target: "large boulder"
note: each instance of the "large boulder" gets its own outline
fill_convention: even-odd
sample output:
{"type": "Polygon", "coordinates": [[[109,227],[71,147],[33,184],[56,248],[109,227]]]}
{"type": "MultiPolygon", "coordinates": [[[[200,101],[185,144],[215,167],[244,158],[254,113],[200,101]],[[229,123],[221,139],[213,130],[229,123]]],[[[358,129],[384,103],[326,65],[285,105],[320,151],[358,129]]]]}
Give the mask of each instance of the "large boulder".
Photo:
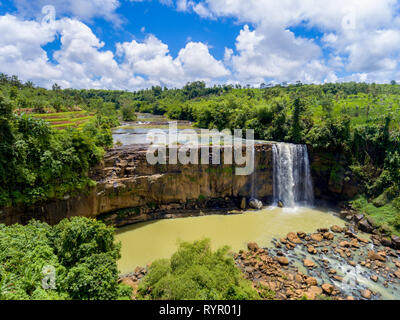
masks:
{"type": "Polygon", "coordinates": [[[317,233],[311,235],[311,239],[317,242],[319,242],[323,241],[323,236],[321,234],[317,233]]]}
{"type": "Polygon", "coordinates": [[[371,299],[372,295],[372,292],[369,290],[368,289],[361,291],[362,298],[363,297],[366,299],[371,299]]]}
{"type": "Polygon", "coordinates": [[[335,233],[341,233],[343,232],[343,228],[339,226],[335,225],[331,227],[331,231],[335,233]]]}
{"type": "Polygon", "coordinates": [[[400,249],[400,237],[395,235],[392,235],[391,239],[392,241],[392,246],[396,249],[400,249]]]}
{"type": "Polygon", "coordinates": [[[324,293],[328,295],[331,295],[334,291],[335,289],[333,285],[332,284],[328,284],[326,283],[321,286],[324,293]]]}
{"type": "Polygon", "coordinates": [[[254,252],[258,251],[259,247],[257,243],[253,242],[249,242],[247,246],[249,250],[254,252]]]}
{"type": "Polygon", "coordinates": [[[254,209],[259,210],[263,208],[263,203],[260,201],[256,199],[251,199],[249,203],[250,208],[254,209]]]}
{"type": "Polygon", "coordinates": [[[309,288],[306,293],[307,298],[311,300],[315,300],[318,296],[322,294],[322,292],[323,292],[321,288],[316,286],[313,286],[309,288]]]}
{"type": "Polygon", "coordinates": [[[362,220],[358,222],[359,229],[364,232],[369,233],[370,233],[374,230],[373,228],[367,220],[367,219],[363,218],[365,219],[362,219],[362,220]]]}
{"type": "Polygon", "coordinates": [[[282,265],[288,265],[289,263],[289,262],[288,258],[283,256],[278,256],[280,257],[276,257],[276,260],[282,265]]]}
{"type": "Polygon", "coordinates": [[[312,277],[308,277],[305,281],[306,282],[308,286],[317,286],[318,283],[316,279],[312,277]]]}
{"type": "Polygon", "coordinates": [[[368,252],[368,259],[372,260],[373,261],[378,261],[385,262],[386,260],[386,258],[382,255],[381,254],[371,250],[371,251],[368,252]]]}
{"type": "Polygon", "coordinates": [[[314,262],[312,260],[308,259],[304,259],[303,263],[305,267],[310,268],[314,268],[316,266],[314,262]]]}
{"type": "Polygon", "coordinates": [[[296,233],[292,232],[287,235],[287,239],[291,242],[295,244],[301,244],[302,242],[296,233]]]}

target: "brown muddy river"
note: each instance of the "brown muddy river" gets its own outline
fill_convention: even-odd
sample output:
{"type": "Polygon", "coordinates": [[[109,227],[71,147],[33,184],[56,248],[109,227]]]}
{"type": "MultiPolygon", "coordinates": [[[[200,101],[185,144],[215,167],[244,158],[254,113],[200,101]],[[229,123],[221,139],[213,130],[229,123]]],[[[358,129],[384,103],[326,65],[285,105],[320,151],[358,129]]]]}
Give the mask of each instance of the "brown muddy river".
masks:
{"type": "Polygon", "coordinates": [[[316,209],[302,208],[294,210],[275,208],[269,208],[256,212],[247,212],[241,215],[218,215],[155,221],[138,224],[122,228],[117,231],[116,239],[122,243],[121,258],[118,263],[120,273],[127,273],[132,271],[138,266],[143,266],[157,259],[170,257],[176,251],[178,241],[193,241],[205,238],[211,238],[213,248],[228,245],[235,251],[246,249],[248,242],[257,242],[260,246],[269,247],[273,238],[280,238],[293,231],[302,231],[308,233],[314,232],[319,228],[328,227],[335,225],[344,226],[344,221],[325,209],[316,209]]]}

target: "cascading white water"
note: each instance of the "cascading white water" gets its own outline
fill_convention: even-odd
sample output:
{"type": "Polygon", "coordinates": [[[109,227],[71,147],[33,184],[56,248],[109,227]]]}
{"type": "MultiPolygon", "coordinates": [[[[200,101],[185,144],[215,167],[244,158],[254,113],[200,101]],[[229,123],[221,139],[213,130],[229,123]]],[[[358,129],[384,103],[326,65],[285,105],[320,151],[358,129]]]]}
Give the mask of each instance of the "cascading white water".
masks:
{"type": "Polygon", "coordinates": [[[253,208],[258,210],[262,209],[263,205],[263,203],[259,200],[257,198],[257,189],[256,191],[257,176],[255,164],[255,150],[254,145],[252,151],[251,156],[251,160],[253,164],[253,171],[251,175],[251,197],[249,205],[253,208]]]}
{"type": "Polygon", "coordinates": [[[314,201],[313,184],[312,184],[308,153],[306,145],[298,145],[283,143],[273,144],[273,164],[274,202],[277,203],[281,201],[285,207],[293,208],[297,206],[312,206],[314,201]]]}

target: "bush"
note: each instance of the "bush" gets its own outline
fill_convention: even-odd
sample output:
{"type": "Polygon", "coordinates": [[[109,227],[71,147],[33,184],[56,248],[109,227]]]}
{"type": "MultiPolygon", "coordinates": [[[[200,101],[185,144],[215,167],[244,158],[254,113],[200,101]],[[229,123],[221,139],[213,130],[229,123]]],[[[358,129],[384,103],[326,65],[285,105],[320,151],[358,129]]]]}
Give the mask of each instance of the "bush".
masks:
{"type": "Polygon", "coordinates": [[[243,279],[239,270],[235,265],[234,259],[228,255],[229,248],[225,247],[213,252],[210,247],[210,240],[206,239],[201,241],[197,241],[193,243],[181,243],[176,253],[169,259],[159,260],[153,263],[148,274],[141,283],[138,290],[138,297],[142,299],[201,300],[238,300],[259,299],[257,292],[253,290],[249,281],[243,279]]]}
{"type": "Polygon", "coordinates": [[[64,220],[58,225],[51,227],[46,224],[35,221],[31,221],[27,226],[18,225],[6,226],[0,224],[0,299],[15,300],[31,300],[84,299],[88,300],[129,298],[132,292],[129,288],[118,286],[118,272],[116,262],[119,256],[119,245],[114,245],[114,230],[97,221],[81,217],[64,220]],[[46,266],[53,266],[56,272],[55,287],[45,290],[42,286],[42,281],[45,275],[43,271],[46,266]]]}

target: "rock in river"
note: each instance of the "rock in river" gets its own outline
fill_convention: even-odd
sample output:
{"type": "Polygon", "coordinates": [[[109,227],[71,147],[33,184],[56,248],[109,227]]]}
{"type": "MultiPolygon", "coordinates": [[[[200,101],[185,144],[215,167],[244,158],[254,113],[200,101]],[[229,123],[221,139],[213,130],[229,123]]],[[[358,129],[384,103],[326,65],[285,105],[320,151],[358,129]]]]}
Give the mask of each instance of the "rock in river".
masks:
{"type": "Polygon", "coordinates": [[[316,266],[314,262],[312,260],[308,259],[304,259],[303,263],[305,267],[310,268],[312,268],[316,266]]]}

